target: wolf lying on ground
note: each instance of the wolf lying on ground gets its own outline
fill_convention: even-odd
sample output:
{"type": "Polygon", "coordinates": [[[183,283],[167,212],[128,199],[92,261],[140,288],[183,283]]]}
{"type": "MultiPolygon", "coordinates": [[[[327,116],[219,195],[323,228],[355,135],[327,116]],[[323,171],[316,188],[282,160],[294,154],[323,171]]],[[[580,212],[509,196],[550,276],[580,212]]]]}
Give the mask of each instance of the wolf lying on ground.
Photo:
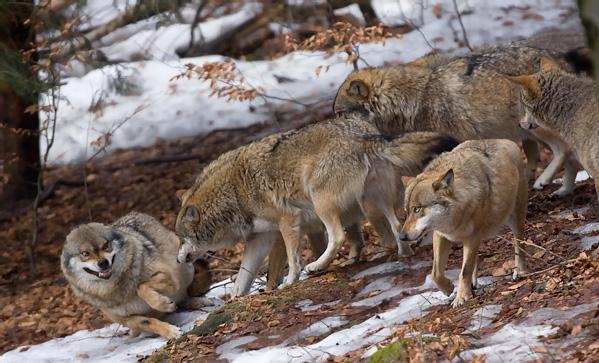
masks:
{"type": "Polygon", "coordinates": [[[450,295],[453,290],[453,284],[446,278],[444,273],[451,248],[450,242],[459,242],[463,244],[463,263],[456,296],[452,303],[454,307],[461,305],[472,296],[471,284],[476,281],[477,255],[481,241],[494,236],[502,225],[508,224],[514,234],[515,242],[515,261],[514,278],[526,272],[525,252],[518,241],[522,239],[527,209],[527,185],[526,168],[518,145],[511,141],[503,139],[499,140],[488,139],[477,141],[468,141],[461,144],[452,151],[443,154],[431,162],[428,167],[410,183],[406,191],[405,205],[408,215],[402,230],[401,239],[413,241],[429,231],[434,231],[433,240],[433,260],[432,279],[445,294],[450,295]]]}
{"type": "Polygon", "coordinates": [[[573,75],[562,70],[560,65],[549,59],[545,58],[541,60],[540,71],[535,74],[512,77],[511,80],[521,86],[521,100],[527,113],[523,124],[537,124],[558,134],[574,151],[577,159],[594,180],[597,197],[599,202],[599,146],[597,142],[599,138],[599,102],[597,98],[597,88],[595,82],[588,77],[573,75]]]}
{"type": "Polygon", "coordinates": [[[327,248],[319,258],[305,267],[308,272],[323,270],[328,266],[347,237],[344,227],[356,224],[364,217],[368,218],[381,236],[389,235],[390,243],[398,244],[399,254],[412,254],[409,244],[397,240],[399,223],[395,214],[397,172],[403,175],[415,175],[433,158],[457,144],[452,138],[435,133],[411,133],[398,138],[386,139],[380,136],[364,134],[362,130],[369,126],[359,116],[349,115],[344,117],[306,126],[286,133],[272,135],[223,155],[227,162],[217,160],[196,181],[193,187],[181,195],[182,205],[176,221],[176,232],[184,241],[179,253],[179,261],[185,261],[204,252],[228,247],[240,240],[246,241],[243,261],[232,295],[243,295],[247,292],[257,270],[280,233],[284,239],[289,269],[283,287],[298,280],[301,267],[301,238],[307,231],[322,230],[323,223],[328,236],[327,248]]]}
{"type": "Polygon", "coordinates": [[[64,274],[72,289],[77,296],[88,303],[101,309],[108,319],[129,328],[129,336],[136,336],[141,332],[155,333],[168,339],[178,337],[182,333],[178,327],[156,319],[165,313],[175,311],[178,303],[190,308],[197,308],[210,304],[209,300],[197,297],[206,292],[210,286],[211,280],[207,265],[186,263],[177,263],[177,254],[180,243],[178,237],[149,215],[132,212],[110,225],[91,223],[79,226],[68,234],[61,256],[61,266],[64,274]]]}

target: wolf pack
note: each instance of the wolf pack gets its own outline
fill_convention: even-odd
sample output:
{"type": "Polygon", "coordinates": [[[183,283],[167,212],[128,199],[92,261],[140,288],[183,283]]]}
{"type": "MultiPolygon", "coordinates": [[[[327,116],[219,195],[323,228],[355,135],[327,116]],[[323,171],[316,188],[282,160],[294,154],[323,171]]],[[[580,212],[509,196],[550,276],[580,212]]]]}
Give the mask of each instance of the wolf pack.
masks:
{"type": "Polygon", "coordinates": [[[564,171],[561,188],[554,192],[560,198],[573,193],[576,174],[581,165],[593,179],[599,197],[599,105],[594,81],[589,77],[588,49],[575,43],[560,47],[550,41],[522,41],[476,50],[466,55],[452,57],[434,52],[409,63],[357,70],[344,79],[334,99],[334,118],[265,137],[221,155],[201,171],[190,188],[176,193],[181,203],[173,232],[149,215],[133,212],[110,224],[90,223],[76,227],[66,238],[61,260],[62,269],[76,296],[101,309],[110,320],[128,327],[133,337],[143,331],[174,339],[182,331],[160,318],[180,306],[195,308],[211,303],[201,295],[210,287],[210,274],[202,258],[207,252],[230,248],[243,240],[244,255],[231,292],[232,298],[247,295],[256,277],[265,268],[268,272],[268,289],[285,288],[299,281],[302,270],[308,275],[329,269],[345,242],[350,247],[345,265],[361,261],[363,242],[362,223],[367,220],[379,236],[381,248],[375,258],[385,255],[411,256],[415,242],[432,234],[433,256],[431,277],[439,289],[452,298],[451,306],[458,307],[472,297],[476,286],[479,244],[484,240],[495,236],[505,224],[512,230],[515,259],[513,279],[521,278],[535,269],[526,262],[527,251],[523,241],[528,202],[529,180],[537,190],[551,183],[558,172],[564,171]],[[456,289],[445,275],[451,244],[463,245],[463,262],[456,289]],[[554,158],[535,181],[540,144],[551,150],[554,158]],[[305,264],[302,252],[307,241],[313,260],[305,264]]]}

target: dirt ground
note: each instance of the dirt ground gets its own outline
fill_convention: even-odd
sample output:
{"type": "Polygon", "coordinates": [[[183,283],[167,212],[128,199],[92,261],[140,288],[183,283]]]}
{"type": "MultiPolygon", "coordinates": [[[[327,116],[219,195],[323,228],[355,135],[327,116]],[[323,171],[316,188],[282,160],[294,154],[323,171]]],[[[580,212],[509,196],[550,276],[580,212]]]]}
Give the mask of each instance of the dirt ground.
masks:
{"type": "MultiPolygon", "coordinates": [[[[86,165],[56,167],[48,172],[47,185],[56,184],[54,191],[40,209],[40,240],[36,249],[37,275],[31,282],[26,247],[31,238],[31,212],[0,223],[0,239],[3,247],[0,253],[0,352],[71,334],[79,330],[97,328],[108,324],[99,311],[81,302],[70,292],[60,271],[59,258],[64,239],[69,230],[78,224],[91,221],[110,222],[132,210],[153,214],[168,227],[173,227],[178,207],[175,191],[190,186],[194,177],[208,162],[224,152],[269,133],[294,127],[322,116],[305,115],[280,123],[254,126],[243,130],[217,131],[204,136],[169,142],[161,142],[152,147],[120,151],[86,165]]],[[[479,334],[497,330],[509,322],[520,321],[531,311],[543,307],[566,309],[570,306],[596,300],[599,295],[598,258],[590,253],[580,256],[579,237],[569,233],[573,228],[599,219],[597,209],[557,220],[550,217],[561,211],[590,205],[595,198],[592,183],[587,181],[578,185],[575,197],[560,199],[548,195],[557,187],[552,186],[541,192],[530,191],[526,237],[546,250],[531,248],[533,270],[540,272],[519,282],[500,280],[491,287],[478,292],[476,297],[456,310],[444,305],[433,307],[425,317],[397,327],[395,336],[402,339],[407,331],[429,332],[443,338],[423,344],[414,337],[407,339],[402,359],[427,361],[454,357],[475,343],[464,332],[475,310],[485,304],[502,304],[502,310],[491,325],[479,334]]],[[[356,325],[376,313],[373,308],[352,306],[357,294],[372,278],[350,280],[352,273],[383,261],[370,261],[343,268],[336,265],[343,260],[343,252],[327,272],[310,278],[281,291],[267,292],[231,301],[218,311],[229,316],[226,321],[209,328],[210,334],[202,334],[200,330],[166,346],[150,357],[148,361],[188,361],[200,358],[205,361],[218,360],[215,350],[232,331],[241,336],[251,334],[259,337],[245,348],[256,349],[278,343],[322,317],[341,314],[356,325]],[[340,300],[334,307],[326,305],[308,314],[295,307],[297,302],[308,298],[315,304],[340,300]],[[277,335],[276,342],[266,337],[277,335]],[[262,318],[267,311],[268,319],[262,318]]],[[[586,337],[577,341],[578,346],[564,352],[557,360],[596,361],[599,356],[599,345],[593,344],[599,337],[599,311],[593,315],[581,316],[560,327],[561,337],[576,333],[586,337]]],[[[480,251],[480,276],[501,276],[510,274],[514,248],[505,240],[511,236],[506,232],[502,236],[485,242],[480,251]]],[[[238,250],[222,252],[210,262],[215,281],[220,281],[239,265],[240,254],[238,250]]],[[[429,267],[394,276],[396,286],[413,286],[421,284],[428,271],[429,267]]],[[[413,263],[431,258],[430,245],[418,248],[417,255],[401,261],[413,263]]],[[[366,226],[366,261],[378,240],[377,236],[366,226]]],[[[461,262],[461,249],[456,246],[450,258],[450,266],[455,269],[461,262]]],[[[363,352],[355,351],[334,361],[356,361],[363,352]]],[[[547,345],[561,339],[547,336],[547,345]]],[[[307,337],[305,342],[312,343],[319,338],[307,337]]]]}

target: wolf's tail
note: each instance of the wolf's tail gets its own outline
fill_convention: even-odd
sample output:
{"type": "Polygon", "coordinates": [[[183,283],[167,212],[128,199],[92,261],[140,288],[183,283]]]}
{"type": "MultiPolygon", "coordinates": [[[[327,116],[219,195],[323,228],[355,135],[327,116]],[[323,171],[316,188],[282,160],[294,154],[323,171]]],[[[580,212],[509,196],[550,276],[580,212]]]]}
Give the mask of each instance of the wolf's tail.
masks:
{"type": "Polygon", "coordinates": [[[442,153],[453,149],[459,144],[457,140],[447,135],[434,132],[410,132],[396,138],[384,142],[384,147],[380,151],[380,155],[391,162],[399,168],[403,176],[415,176],[422,171],[428,164],[432,160],[442,153]]]}

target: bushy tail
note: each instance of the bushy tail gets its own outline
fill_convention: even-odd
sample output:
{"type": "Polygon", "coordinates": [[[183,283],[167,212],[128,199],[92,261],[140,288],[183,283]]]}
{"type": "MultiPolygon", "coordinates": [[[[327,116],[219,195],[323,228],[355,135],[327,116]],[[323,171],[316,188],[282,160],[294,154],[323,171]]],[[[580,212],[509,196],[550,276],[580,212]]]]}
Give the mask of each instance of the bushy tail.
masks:
{"type": "Polygon", "coordinates": [[[457,140],[447,135],[434,132],[410,132],[391,140],[387,141],[380,154],[399,168],[401,173],[406,176],[415,176],[422,171],[428,164],[432,160],[442,153],[453,149],[459,144],[457,140]]]}

